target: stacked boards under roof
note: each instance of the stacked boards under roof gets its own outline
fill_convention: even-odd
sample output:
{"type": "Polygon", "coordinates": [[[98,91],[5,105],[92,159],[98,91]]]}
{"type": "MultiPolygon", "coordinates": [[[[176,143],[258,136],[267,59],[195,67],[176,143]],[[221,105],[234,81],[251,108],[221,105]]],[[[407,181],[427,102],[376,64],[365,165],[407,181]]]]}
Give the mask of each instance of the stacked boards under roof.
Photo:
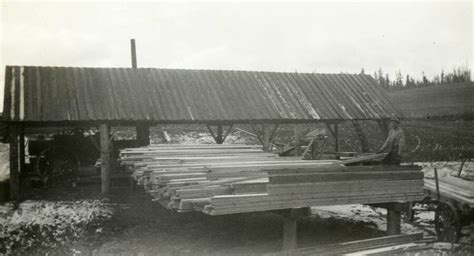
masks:
{"type": "Polygon", "coordinates": [[[307,122],[321,120],[341,120],[384,119],[399,114],[398,110],[392,105],[388,97],[371,76],[367,75],[264,72],[242,71],[194,70],[144,68],[95,68],[7,66],[5,81],[4,121],[48,122],[73,121],[145,121],[157,123],[183,123],[228,122],[238,123],[253,122],[307,122]]]}
{"type": "Polygon", "coordinates": [[[253,146],[225,145],[153,145],[146,147],[122,150],[121,155],[122,163],[128,166],[138,184],[143,185],[146,191],[167,208],[181,212],[190,211],[201,211],[208,214],[215,215],[305,207],[323,205],[336,205],[360,203],[383,203],[403,201],[417,201],[423,199],[423,174],[418,166],[345,166],[340,163],[358,162],[367,159],[381,158],[385,154],[363,157],[346,161],[332,160],[305,160],[289,157],[279,157],[271,153],[266,153],[253,146]]]}

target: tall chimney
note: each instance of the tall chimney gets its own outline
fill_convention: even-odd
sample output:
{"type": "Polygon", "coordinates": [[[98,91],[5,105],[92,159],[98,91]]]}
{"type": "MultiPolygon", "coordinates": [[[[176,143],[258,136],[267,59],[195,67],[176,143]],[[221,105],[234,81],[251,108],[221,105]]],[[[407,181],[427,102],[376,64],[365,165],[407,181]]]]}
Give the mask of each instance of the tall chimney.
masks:
{"type": "Polygon", "coordinates": [[[136,50],[135,43],[135,39],[131,39],[131,54],[132,64],[132,68],[137,68],[136,50]]]}

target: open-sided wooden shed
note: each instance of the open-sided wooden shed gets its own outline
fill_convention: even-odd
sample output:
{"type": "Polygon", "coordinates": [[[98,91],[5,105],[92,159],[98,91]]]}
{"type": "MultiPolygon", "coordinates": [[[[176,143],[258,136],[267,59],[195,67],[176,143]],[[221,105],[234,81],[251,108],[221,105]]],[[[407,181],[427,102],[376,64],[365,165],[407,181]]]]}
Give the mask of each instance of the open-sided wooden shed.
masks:
{"type": "Polygon", "coordinates": [[[149,143],[149,127],[158,124],[203,124],[216,127],[215,141],[222,144],[224,137],[223,127],[235,124],[264,124],[262,131],[264,144],[270,140],[271,126],[283,123],[326,123],[336,137],[338,124],[344,121],[377,120],[382,122],[393,116],[400,116],[399,112],[373,78],[368,75],[265,72],[243,71],[197,70],[143,68],[99,68],[6,66],[5,91],[3,120],[8,126],[9,142],[11,146],[11,194],[14,199],[19,198],[18,173],[22,171],[24,163],[24,129],[30,127],[99,127],[101,134],[102,178],[103,192],[108,193],[110,146],[109,130],[111,126],[125,125],[137,127],[137,137],[144,145],[149,143]]]}

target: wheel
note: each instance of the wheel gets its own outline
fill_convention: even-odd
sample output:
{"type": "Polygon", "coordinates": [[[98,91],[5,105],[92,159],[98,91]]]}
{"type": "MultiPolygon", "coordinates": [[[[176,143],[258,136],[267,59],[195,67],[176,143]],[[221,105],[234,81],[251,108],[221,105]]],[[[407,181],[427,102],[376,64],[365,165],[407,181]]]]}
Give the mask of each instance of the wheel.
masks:
{"type": "Polygon", "coordinates": [[[435,214],[435,228],[439,241],[457,243],[461,236],[461,231],[462,227],[459,214],[456,208],[450,203],[439,203],[436,209],[435,214]]]}

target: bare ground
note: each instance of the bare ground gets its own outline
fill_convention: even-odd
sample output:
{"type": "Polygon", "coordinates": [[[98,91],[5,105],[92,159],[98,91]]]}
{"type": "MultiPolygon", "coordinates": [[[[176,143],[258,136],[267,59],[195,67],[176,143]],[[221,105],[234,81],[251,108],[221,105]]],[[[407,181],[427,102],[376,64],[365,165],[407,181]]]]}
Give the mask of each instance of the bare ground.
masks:
{"type": "MultiPolygon", "coordinates": [[[[252,255],[281,250],[281,217],[273,213],[264,212],[223,216],[208,216],[201,213],[172,213],[163,208],[157,203],[152,202],[150,197],[140,190],[132,191],[125,184],[116,184],[109,199],[104,201],[100,196],[99,185],[88,185],[73,189],[58,188],[31,192],[27,197],[34,200],[45,200],[52,201],[65,200],[100,199],[114,211],[111,218],[89,227],[81,237],[39,247],[15,248],[18,255],[252,255]]],[[[381,236],[385,234],[385,211],[360,205],[313,208],[313,216],[299,221],[298,235],[300,247],[314,246],[381,236]]],[[[449,153],[455,151],[460,144],[467,146],[473,145],[472,136],[468,139],[462,135],[429,130],[419,126],[406,128],[408,144],[411,152],[407,158],[412,161],[454,160],[449,153]],[[443,146],[444,155],[434,154],[433,148],[438,144],[443,146]]],[[[175,143],[212,143],[212,139],[202,129],[189,136],[190,131],[168,129],[175,143]]],[[[404,222],[401,229],[404,233],[423,231],[428,235],[433,234],[433,216],[428,213],[421,213],[414,225],[404,222]]],[[[360,145],[350,126],[344,125],[341,129],[341,150],[346,151],[357,151],[360,145]]],[[[374,135],[369,138],[369,146],[374,152],[384,138],[376,126],[372,124],[364,127],[368,134],[374,135]]],[[[258,144],[257,140],[248,138],[238,133],[229,138],[231,142],[258,144]]],[[[292,127],[280,131],[279,138],[288,138],[292,136],[292,127]]],[[[152,130],[152,142],[160,142],[159,134],[152,130]]],[[[331,137],[324,147],[330,150],[333,144],[331,137]]],[[[472,126],[472,123],[460,125],[463,134],[465,126],[472,126]]],[[[125,136],[129,136],[130,132],[124,131],[125,136]]],[[[242,127],[250,131],[250,127],[242,127]]],[[[283,139],[282,143],[288,142],[283,139]]]]}
{"type": "MultiPolygon", "coordinates": [[[[87,235],[75,241],[53,248],[34,248],[24,252],[28,254],[71,255],[255,255],[280,250],[282,242],[281,238],[282,220],[279,215],[267,212],[259,213],[238,214],[222,216],[209,216],[198,212],[186,213],[174,213],[165,209],[159,204],[151,201],[150,197],[140,190],[132,192],[123,188],[114,190],[110,198],[114,212],[112,218],[102,223],[100,231],[90,229],[87,235]]],[[[323,209],[314,209],[314,215],[299,222],[299,246],[303,247],[368,238],[384,235],[384,231],[378,229],[377,223],[371,221],[367,218],[359,220],[350,216],[340,216],[336,213],[323,209]]]]}

